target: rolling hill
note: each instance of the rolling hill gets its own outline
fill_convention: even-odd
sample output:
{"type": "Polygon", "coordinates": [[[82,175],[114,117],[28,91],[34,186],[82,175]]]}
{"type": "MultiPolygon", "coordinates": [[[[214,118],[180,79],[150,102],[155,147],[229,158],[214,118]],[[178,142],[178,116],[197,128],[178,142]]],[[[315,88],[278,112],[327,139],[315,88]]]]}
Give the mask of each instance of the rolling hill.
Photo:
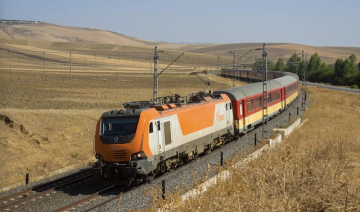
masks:
{"type": "MultiPolygon", "coordinates": [[[[228,50],[236,51],[237,55],[241,56],[250,50],[263,47],[261,43],[243,43],[221,44],[175,44],[163,42],[156,42],[128,36],[120,33],[112,32],[107,30],[64,26],[49,23],[30,21],[12,21],[0,20],[0,45],[29,45],[47,49],[89,49],[107,51],[121,51],[122,47],[127,46],[137,49],[137,52],[151,52],[156,44],[160,49],[164,49],[206,55],[215,55],[223,57],[229,57],[228,50]]],[[[308,58],[317,51],[323,61],[327,63],[334,63],[337,58],[346,58],[354,53],[360,59],[360,47],[329,47],[313,46],[285,43],[267,43],[269,59],[274,60],[283,56],[288,59],[294,52],[299,53],[304,50],[308,58]]],[[[261,57],[261,51],[251,51],[246,57],[256,56],[261,57]]]]}

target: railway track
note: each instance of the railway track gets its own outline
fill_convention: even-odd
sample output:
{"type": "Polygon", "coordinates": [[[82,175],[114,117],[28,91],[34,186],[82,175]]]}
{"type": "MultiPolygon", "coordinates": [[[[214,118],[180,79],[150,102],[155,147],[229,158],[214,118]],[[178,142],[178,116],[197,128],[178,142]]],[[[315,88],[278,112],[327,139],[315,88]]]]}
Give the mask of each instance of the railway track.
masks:
{"type": "Polygon", "coordinates": [[[12,208],[16,208],[35,198],[38,198],[44,195],[47,195],[54,192],[58,189],[67,185],[78,182],[85,179],[92,177],[91,174],[91,169],[86,169],[53,181],[35,186],[25,190],[0,198],[0,211],[7,211],[12,208]]]}
{"type": "Polygon", "coordinates": [[[117,186],[113,185],[106,188],[96,192],[80,200],[67,205],[54,211],[55,212],[59,212],[64,211],[68,209],[75,210],[77,205],[78,207],[79,205],[84,204],[98,196],[105,193],[106,192],[116,187],[117,186]]]}

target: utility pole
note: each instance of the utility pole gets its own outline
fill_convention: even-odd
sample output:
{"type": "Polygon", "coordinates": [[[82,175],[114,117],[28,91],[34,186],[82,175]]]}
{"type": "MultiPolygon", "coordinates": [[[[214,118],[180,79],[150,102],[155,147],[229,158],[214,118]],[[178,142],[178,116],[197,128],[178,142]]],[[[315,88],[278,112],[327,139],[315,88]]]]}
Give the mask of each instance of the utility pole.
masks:
{"type": "Polygon", "coordinates": [[[158,58],[159,60],[158,52],[158,48],[159,47],[155,46],[155,50],[153,58],[154,60],[154,85],[153,100],[154,100],[156,104],[158,100],[158,58]]]}
{"type": "Polygon", "coordinates": [[[45,72],[45,55],[43,50],[43,68],[45,72]]]}
{"type": "Polygon", "coordinates": [[[305,65],[304,58],[305,60],[304,49],[302,52],[302,59],[303,65],[302,69],[303,67],[303,73],[302,80],[304,83],[305,79],[305,65]]]}
{"type": "Polygon", "coordinates": [[[303,50],[302,52],[302,65],[303,63],[302,67],[303,71],[302,82],[303,87],[302,90],[302,108],[306,108],[305,106],[306,100],[306,96],[307,88],[305,83],[306,79],[306,73],[305,69],[306,71],[305,62],[305,55],[303,50]]]}
{"type": "Polygon", "coordinates": [[[96,58],[96,54],[94,54],[95,62],[95,71],[97,71],[97,67],[96,58]]]}
{"type": "Polygon", "coordinates": [[[255,70],[258,71],[258,65],[257,56],[255,54],[255,70]]]}
{"type": "Polygon", "coordinates": [[[156,103],[158,103],[158,76],[160,75],[182,56],[185,52],[184,52],[181,54],[176,58],[166,67],[159,73],[158,72],[158,58],[159,60],[158,52],[164,52],[168,54],[167,52],[163,51],[158,51],[157,45],[156,47],[155,45],[154,60],[154,84],[153,101],[156,103]]]}
{"type": "Polygon", "coordinates": [[[230,52],[233,56],[233,86],[235,86],[235,63],[236,53],[229,50],[229,54],[230,52]]]}
{"type": "Polygon", "coordinates": [[[262,52],[263,60],[263,71],[264,75],[263,88],[263,101],[266,101],[264,102],[263,103],[263,117],[262,134],[262,138],[265,138],[265,131],[266,133],[266,140],[269,140],[268,120],[268,88],[267,83],[268,85],[267,68],[267,47],[265,42],[263,45],[263,54],[262,52]],[[266,109],[266,113],[265,115],[265,111],[266,109]],[[266,124],[266,128],[265,126],[266,124]]]}
{"type": "Polygon", "coordinates": [[[70,52],[70,77],[72,74],[72,50],[74,49],[71,49],[70,52]]]}

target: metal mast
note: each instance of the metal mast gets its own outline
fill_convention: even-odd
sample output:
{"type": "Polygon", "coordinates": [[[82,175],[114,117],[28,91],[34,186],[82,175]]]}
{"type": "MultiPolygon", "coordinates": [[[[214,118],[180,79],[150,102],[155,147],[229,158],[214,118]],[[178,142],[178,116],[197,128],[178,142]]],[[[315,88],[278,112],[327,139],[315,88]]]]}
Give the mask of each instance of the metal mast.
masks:
{"type": "Polygon", "coordinates": [[[155,46],[155,50],[153,60],[154,58],[154,86],[153,99],[156,104],[158,100],[158,61],[159,57],[158,54],[158,50],[157,46],[155,46]]]}
{"type": "Polygon", "coordinates": [[[263,54],[262,52],[263,60],[263,72],[264,76],[263,87],[263,101],[266,101],[264,102],[263,103],[263,117],[262,134],[262,138],[265,138],[265,132],[266,134],[266,140],[269,140],[268,121],[268,88],[267,83],[268,85],[267,68],[267,52],[266,43],[264,43],[263,46],[263,54]]]}
{"type": "MultiPolygon", "coordinates": [[[[181,54],[176,58],[165,68],[159,73],[158,72],[158,58],[159,60],[158,52],[164,52],[168,54],[167,52],[163,51],[158,51],[157,45],[156,47],[155,45],[154,60],[154,86],[153,99],[154,103],[158,103],[158,76],[164,72],[167,69],[182,56],[185,52],[184,52],[181,54]]],[[[172,56],[170,55],[169,55],[170,57],[172,56]]]]}
{"type": "Polygon", "coordinates": [[[235,58],[236,56],[235,52],[233,52],[233,88],[235,85],[235,58]]]}
{"type": "Polygon", "coordinates": [[[302,52],[302,65],[303,63],[302,67],[303,71],[302,82],[303,89],[302,87],[302,108],[305,108],[306,98],[307,98],[306,96],[307,88],[306,83],[307,79],[306,70],[306,66],[305,59],[306,61],[305,55],[303,50],[302,52]]]}
{"type": "Polygon", "coordinates": [[[232,51],[229,50],[227,51],[233,55],[233,86],[235,86],[235,70],[236,66],[235,63],[236,53],[232,51]]]}

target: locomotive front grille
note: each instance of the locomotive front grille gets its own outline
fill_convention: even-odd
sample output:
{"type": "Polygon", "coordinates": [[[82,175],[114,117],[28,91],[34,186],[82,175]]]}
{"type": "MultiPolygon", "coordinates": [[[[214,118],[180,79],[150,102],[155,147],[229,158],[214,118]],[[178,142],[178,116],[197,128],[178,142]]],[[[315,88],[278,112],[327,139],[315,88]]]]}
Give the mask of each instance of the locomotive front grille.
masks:
{"type": "Polygon", "coordinates": [[[126,160],[127,158],[127,151],[125,150],[115,150],[113,151],[106,151],[104,155],[106,159],[121,160],[126,160]]]}

